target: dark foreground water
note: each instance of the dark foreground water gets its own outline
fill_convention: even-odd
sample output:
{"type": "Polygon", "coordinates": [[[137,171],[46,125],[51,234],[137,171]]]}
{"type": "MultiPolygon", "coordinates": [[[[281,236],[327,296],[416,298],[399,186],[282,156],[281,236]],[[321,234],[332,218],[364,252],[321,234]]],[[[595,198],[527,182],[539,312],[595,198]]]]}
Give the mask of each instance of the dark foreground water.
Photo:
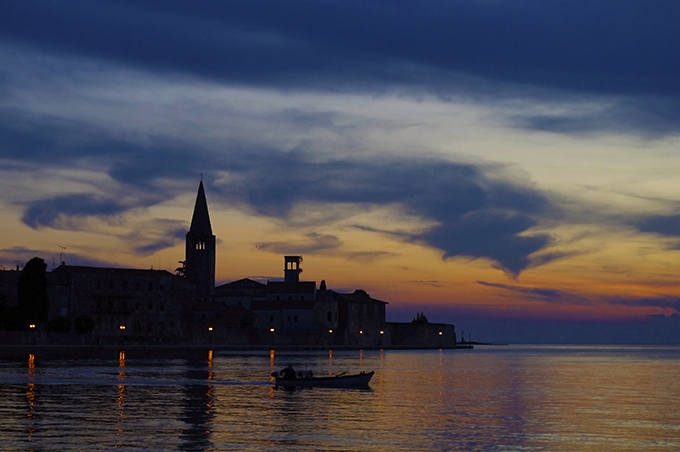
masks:
{"type": "Polygon", "coordinates": [[[216,354],[198,350],[194,359],[129,359],[122,350],[117,360],[50,360],[29,354],[23,362],[0,361],[0,451],[134,450],[371,451],[680,451],[680,347],[501,346],[471,350],[427,351],[276,352],[216,354]],[[376,369],[370,390],[314,389],[287,391],[273,388],[267,375],[289,363],[317,374],[376,369]]]}

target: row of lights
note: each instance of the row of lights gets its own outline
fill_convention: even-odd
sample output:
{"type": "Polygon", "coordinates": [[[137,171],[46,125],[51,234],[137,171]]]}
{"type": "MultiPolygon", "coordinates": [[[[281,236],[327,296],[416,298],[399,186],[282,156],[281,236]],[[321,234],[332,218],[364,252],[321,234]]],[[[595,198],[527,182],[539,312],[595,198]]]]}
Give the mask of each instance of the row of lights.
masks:
{"type": "MultiPolygon", "coordinates": [[[[119,328],[122,331],[126,329],[126,325],[120,325],[119,328]]],[[[37,326],[34,324],[30,324],[28,328],[33,329],[37,326]]],[[[210,332],[214,331],[213,330],[213,327],[210,326],[206,329],[210,332]]],[[[275,328],[270,328],[269,332],[273,333],[275,332],[275,328]]],[[[380,330],[378,334],[383,335],[384,334],[384,330],[380,330]]],[[[332,328],[327,331],[331,334],[333,333],[333,332],[332,328]]],[[[363,330],[359,330],[359,334],[363,335],[363,330]]],[[[441,336],[443,333],[441,330],[438,334],[441,336]]]]}

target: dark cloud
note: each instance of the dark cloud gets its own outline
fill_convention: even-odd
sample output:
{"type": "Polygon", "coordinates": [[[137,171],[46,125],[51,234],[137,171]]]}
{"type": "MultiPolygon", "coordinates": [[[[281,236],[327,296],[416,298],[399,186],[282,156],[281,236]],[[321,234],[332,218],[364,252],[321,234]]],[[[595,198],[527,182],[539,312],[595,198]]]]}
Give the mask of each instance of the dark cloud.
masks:
{"type": "Polygon", "coordinates": [[[135,254],[145,256],[151,255],[158,251],[174,246],[185,241],[188,224],[181,221],[165,219],[156,219],[143,225],[143,229],[136,229],[123,236],[124,241],[131,246],[135,254]]]}
{"type": "Polygon", "coordinates": [[[35,170],[45,167],[56,168],[73,168],[83,162],[90,163],[94,160],[108,168],[109,175],[114,179],[124,183],[143,185],[151,183],[158,177],[175,179],[184,177],[194,169],[196,175],[200,168],[208,166],[208,161],[204,153],[193,150],[193,144],[176,138],[171,138],[158,135],[138,136],[131,136],[126,140],[117,137],[115,131],[83,121],[67,120],[49,115],[37,115],[13,108],[0,108],[0,157],[9,161],[20,161],[30,163],[35,170]]]}
{"type": "Polygon", "coordinates": [[[668,249],[675,250],[680,250],[680,214],[672,214],[668,215],[643,215],[632,218],[623,219],[623,222],[631,226],[637,230],[644,233],[652,234],[669,239],[671,243],[667,243],[668,249]]]}
{"type": "Polygon", "coordinates": [[[595,110],[589,109],[580,109],[576,112],[559,114],[526,116],[517,115],[510,120],[515,126],[544,131],[565,134],[585,135],[598,133],[641,134],[648,138],[653,139],[675,134],[680,130],[680,103],[675,100],[655,98],[650,99],[631,101],[624,101],[595,110]]]}
{"type": "Polygon", "coordinates": [[[305,240],[278,242],[266,242],[258,244],[257,248],[263,251],[271,252],[277,254],[293,255],[300,254],[316,254],[325,251],[338,249],[342,245],[342,241],[336,236],[326,234],[308,233],[305,240]]]}
{"type": "Polygon", "coordinates": [[[667,237],[680,238],[680,214],[674,215],[652,215],[640,217],[632,221],[632,224],[641,232],[656,234],[667,237]]]}
{"type": "Polygon", "coordinates": [[[608,128],[625,127],[677,132],[677,107],[680,96],[680,60],[675,57],[673,43],[680,41],[680,4],[659,0],[642,2],[630,0],[573,0],[510,2],[443,2],[436,0],[401,2],[350,0],[292,0],[284,2],[253,0],[246,2],[200,1],[196,2],[137,0],[111,2],[106,0],[18,1],[0,5],[0,35],[7,44],[32,47],[60,56],[70,55],[114,62],[158,73],[189,74],[233,84],[287,88],[382,92],[405,89],[442,95],[461,94],[490,97],[528,94],[527,87],[541,88],[532,95],[545,95],[551,91],[620,96],[646,102],[648,106],[633,105],[626,116],[612,108],[611,120],[588,121],[588,117],[526,117],[527,126],[564,132],[589,130],[598,125],[608,128]],[[639,123],[634,119],[641,114],[661,119],[639,123]]]}
{"type": "Polygon", "coordinates": [[[490,259],[500,269],[515,276],[532,264],[531,255],[546,248],[552,241],[546,234],[526,235],[543,218],[560,216],[559,210],[545,195],[522,186],[505,181],[488,178],[482,166],[424,159],[384,159],[380,160],[311,162],[303,155],[293,153],[260,160],[248,170],[241,172],[239,180],[214,187],[231,203],[241,203],[263,215],[289,219],[294,205],[310,202],[316,204],[350,203],[369,209],[378,206],[398,206],[404,212],[438,224],[424,232],[382,231],[402,240],[419,243],[442,250],[445,258],[458,257],[490,259]]]}
{"type": "Polygon", "coordinates": [[[24,213],[22,221],[32,228],[49,227],[57,229],[72,229],[75,219],[86,217],[107,217],[119,214],[127,210],[127,207],[111,199],[96,199],[92,194],[74,194],[59,196],[54,198],[31,202],[29,206],[24,213]]]}

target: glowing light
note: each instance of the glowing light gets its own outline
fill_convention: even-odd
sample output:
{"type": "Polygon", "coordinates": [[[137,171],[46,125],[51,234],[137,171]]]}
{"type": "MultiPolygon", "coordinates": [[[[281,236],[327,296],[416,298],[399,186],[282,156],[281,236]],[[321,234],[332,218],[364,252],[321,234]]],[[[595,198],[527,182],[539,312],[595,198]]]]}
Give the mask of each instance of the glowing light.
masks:
{"type": "Polygon", "coordinates": [[[209,326],[208,329],[209,332],[212,332],[213,331],[213,327],[211,326],[209,326]]]}
{"type": "Polygon", "coordinates": [[[29,328],[31,329],[35,329],[36,327],[36,325],[34,324],[29,324],[29,328]]]}
{"type": "Polygon", "coordinates": [[[269,332],[270,331],[272,333],[276,332],[275,331],[275,329],[274,328],[270,328],[269,332]]]}
{"type": "Polygon", "coordinates": [[[443,336],[443,332],[441,330],[438,334],[441,336],[442,334],[443,336]]]}
{"type": "Polygon", "coordinates": [[[363,334],[363,330],[361,330],[360,329],[359,334],[363,334]]]}
{"type": "Polygon", "coordinates": [[[122,331],[126,329],[126,326],[124,325],[119,325],[119,329],[122,331]]]}
{"type": "Polygon", "coordinates": [[[334,330],[330,329],[327,331],[331,334],[334,332],[332,331],[334,330]]]}
{"type": "Polygon", "coordinates": [[[384,331],[382,330],[380,330],[380,334],[383,335],[384,333],[384,331]]]}

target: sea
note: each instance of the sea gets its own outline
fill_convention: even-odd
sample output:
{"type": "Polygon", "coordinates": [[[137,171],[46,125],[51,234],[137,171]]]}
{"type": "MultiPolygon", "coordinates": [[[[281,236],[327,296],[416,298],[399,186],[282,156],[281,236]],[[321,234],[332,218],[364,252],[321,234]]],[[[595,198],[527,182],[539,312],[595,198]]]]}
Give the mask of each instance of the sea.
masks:
{"type": "Polygon", "coordinates": [[[19,359],[0,360],[0,451],[362,451],[680,451],[680,346],[593,346],[509,345],[505,346],[477,346],[471,350],[219,351],[199,348],[183,358],[132,357],[123,347],[112,356],[86,359],[49,358],[38,351],[19,359]],[[270,374],[290,364],[300,371],[312,370],[316,375],[376,371],[368,389],[319,388],[288,390],[274,387],[270,374]]]}

